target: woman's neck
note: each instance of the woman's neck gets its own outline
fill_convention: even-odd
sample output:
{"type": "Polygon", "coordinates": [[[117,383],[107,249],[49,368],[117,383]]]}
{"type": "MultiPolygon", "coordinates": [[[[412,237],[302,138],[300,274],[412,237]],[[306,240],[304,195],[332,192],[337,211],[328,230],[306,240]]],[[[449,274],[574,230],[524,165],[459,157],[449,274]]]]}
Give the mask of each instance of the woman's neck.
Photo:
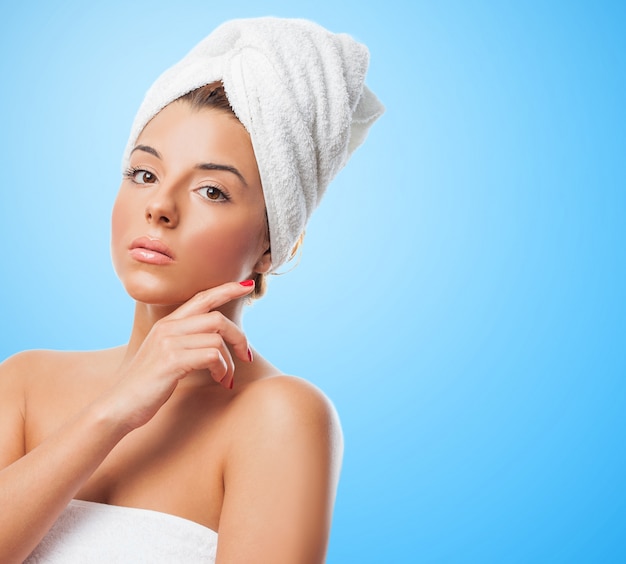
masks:
{"type": "MultiPolygon", "coordinates": [[[[175,311],[178,306],[168,306],[154,305],[136,302],[132,331],[128,343],[123,364],[125,364],[133,358],[149,333],[154,325],[156,323],[175,311]]],[[[243,300],[239,300],[228,303],[216,310],[241,327],[243,312],[243,300]]]]}

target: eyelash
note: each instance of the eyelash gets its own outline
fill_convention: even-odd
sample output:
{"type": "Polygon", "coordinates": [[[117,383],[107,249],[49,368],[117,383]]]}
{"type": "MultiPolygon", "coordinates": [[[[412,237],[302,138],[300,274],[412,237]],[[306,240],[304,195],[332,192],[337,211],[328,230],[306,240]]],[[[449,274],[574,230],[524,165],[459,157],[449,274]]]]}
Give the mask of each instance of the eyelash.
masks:
{"type": "MultiPolygon", "coordinates": [[[[145,169],[138,167],[129,167],[123,174],[124,177],[129,179],[136,184],[141,185],[152,184],[145,182],[138,182],[135,178],[136,174],[141,172],[151,174],[156,180],[157,178],[155,174],[145,169]]],[[[230,201],[230,195],[224,190],[214,185],[208,185],[194,190],[197,192],[204,190],[215,190],[220,193],[221,198],[214,200],[204,195],[200,197],[209,201],[230,201]]]]}
{"type": "Polygon", "coordinates": [[[147,183],[138,182],[135,178],[137,173],[142,172],[150,174],[156,179],[156,175],[145,169],[138,167],[129,167],[123,174],[124,177],[129,179],[136,184],[142,185],[147,183]]]}
{"type": "Polygon", "coordinates": [[[230,200],[230,197],[228,193],[214,185],[207,185],[197,189],[196,192],[199,192],[203,190],[216,190],[220,194],[221,198],[214,200],[205,196],[200,196],[209,201],[218,202],[226,202],[230,200]]]}

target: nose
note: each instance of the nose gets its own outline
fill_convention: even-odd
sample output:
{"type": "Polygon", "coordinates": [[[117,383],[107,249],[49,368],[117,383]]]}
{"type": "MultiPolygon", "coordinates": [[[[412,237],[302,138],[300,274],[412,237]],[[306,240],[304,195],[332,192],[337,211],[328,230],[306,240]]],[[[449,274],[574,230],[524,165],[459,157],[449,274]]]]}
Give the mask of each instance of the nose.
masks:
{"type": "Polygon", "coordinates": [[[151,224],[156,223],[168,228],[174,228],[178,224],[179,218],[179,213],[174,194],[170,191],[162,189],[154,192],[146,206],[145,213],[146,221],[151,224]]]}

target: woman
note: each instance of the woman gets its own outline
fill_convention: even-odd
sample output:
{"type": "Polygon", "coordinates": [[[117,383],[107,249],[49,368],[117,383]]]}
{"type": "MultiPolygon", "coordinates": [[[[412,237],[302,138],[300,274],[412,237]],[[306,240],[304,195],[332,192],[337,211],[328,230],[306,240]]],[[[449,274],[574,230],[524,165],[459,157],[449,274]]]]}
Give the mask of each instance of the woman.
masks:
{"type": "Polygon", "coordinates": [[[252,350],[240,326],[245,301],[263,293],[264,277],[288,260],[327,185],[362,139],[383,108],[364,84],[368,51],[346,35],[334,35],[308,21],[262,18],[225,23],[154,83],[137,114],[124,157],[124,175],[112,215],[112,255],[117,274],[137,306],[128,345],[96,352],[28,351],[6,360],[0,369],[0,562],[124,561],[319,562],[324,559],[342,450],[340,425],[332,405],[318,389],[299,379],[285,375],[252,350]]]}

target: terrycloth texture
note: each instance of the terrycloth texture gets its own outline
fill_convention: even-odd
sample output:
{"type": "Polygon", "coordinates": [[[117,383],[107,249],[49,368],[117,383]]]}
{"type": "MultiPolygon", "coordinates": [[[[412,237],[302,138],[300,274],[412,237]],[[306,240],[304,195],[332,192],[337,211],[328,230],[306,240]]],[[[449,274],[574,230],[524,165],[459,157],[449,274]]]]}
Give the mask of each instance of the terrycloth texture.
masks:
{"type": "Polygon", "coordinates": [[[234,111],[249,133],[259,168],[268,214],[273,271],[285,262],[331,180],[345,164],[353,151],[363,142],[372,123],[385,111],[376,97],[364,84],[369,58],[368,49],[345,34],[334,34],[308,20],[269,18],[229,20],[202,41],[178,63],[161,75],[147,93],[135,119],[123,159],[124,168],[128,167],[130,153],[140,133],[151,118],[170,102],[196,88],[221,80],[234,111]]]}
{"type": "Polygon", "coordinates": [[[154,511],[73,500],[68,506],[42,541],[25,562],[29,564],[40,563],[52,564],[139,563],[151,564],[200,563],[211,563],[215,561],[218,536],[216,532],[192,521],[171,515],[154,511]]]}

